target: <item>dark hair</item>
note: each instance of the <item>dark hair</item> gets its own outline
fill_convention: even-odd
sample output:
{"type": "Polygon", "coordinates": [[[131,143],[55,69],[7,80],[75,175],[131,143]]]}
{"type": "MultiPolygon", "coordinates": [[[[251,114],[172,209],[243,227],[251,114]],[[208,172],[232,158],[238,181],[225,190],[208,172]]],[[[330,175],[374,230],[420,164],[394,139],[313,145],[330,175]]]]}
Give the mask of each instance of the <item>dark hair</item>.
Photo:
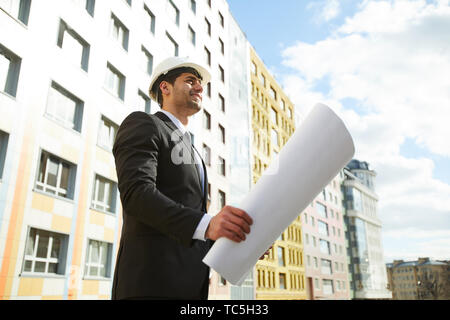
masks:
{"type": "Polygon", "coordinates": [[[178,77],[182,74],[185,73],[190,73],[194,75],[201,80],[203,80],[203,79],[199,72],[195,69],[191,67],[180,67],[182,68],[178,68],[171,70],[166,74],[161,75],[155,82],[151,89],[152,91],[156,91],[156,95],[158,104],[162,107],[163,101],[163,96],[161,90],[159,86],[162,81],[165,81],[173,85],[178,77]]]}

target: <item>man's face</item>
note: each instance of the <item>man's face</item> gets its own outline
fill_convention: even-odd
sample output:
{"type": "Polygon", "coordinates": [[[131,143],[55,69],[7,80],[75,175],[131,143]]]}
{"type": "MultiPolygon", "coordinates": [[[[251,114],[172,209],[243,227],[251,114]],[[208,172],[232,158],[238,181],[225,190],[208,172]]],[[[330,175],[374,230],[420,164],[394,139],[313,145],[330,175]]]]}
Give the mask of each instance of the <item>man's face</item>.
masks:
{"type": "Polygon", "coordinates": [[[190,73],[182,73],[175,81],[173,87],[172,94],[173,102],[177,107],[186,108],[189,114],[194,114],[201,110],[202,106],[202,96],[203,88],[201,82],[201,80],[194,75],[190,73]]]}

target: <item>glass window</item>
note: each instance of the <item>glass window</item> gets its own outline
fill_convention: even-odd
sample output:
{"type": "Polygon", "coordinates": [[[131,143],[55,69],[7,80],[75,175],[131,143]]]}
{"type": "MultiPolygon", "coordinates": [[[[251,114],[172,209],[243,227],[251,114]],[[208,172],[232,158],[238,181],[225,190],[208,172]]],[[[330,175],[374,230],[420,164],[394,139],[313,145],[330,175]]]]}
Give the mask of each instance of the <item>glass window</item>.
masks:
{"type": "Polygon", "coordinates": [[[203,144],[203,157],[204,161],[207,166],[211,166],[211,150],[207,145],[203,144]]]}
{"type": "Polygon", "coordinates": [[[6,156],[9,137],[9,135],[8,134],[2,131],[0,131],[0,179],[1,179],[3,175],[3,171],[5,163],[6,156]]]}
{"type": "Polygon", "coordinates": [[[271,135],[272,140],[272,144],[275,146],[279,146],[278,139],[278,132],[273,128],[271,132],[272,132],[272,137],[271,135]]]}
{"type": "Polygon", "coordinates": [[[119,126],[108,119],[106,117],[102,116],[100,124],[100,128],[99,132],[98,143],[100,146],[104,147],[109,150],[112,150],[115,139],[119,126]]]}
{"type": "Polygon", "coordinates": [[[203,128],[207,130],[211,130],[211,115],[205,110],[203,110],[203,128]]]}
{"type": "Polygon", "coordinates": [[[196,44],[196,34],[192,27],[190,26],[188,26],[188,39],[191,44],[195,46],[196,44]]]}
{"type": "Polygon", "coordinates": [[[65,274],[65,260],[67,252],[67,236],[65,235],[33,228],[30,228],[26,242],[24,260],[22,268],[23,272],[32,273],[57,274],[65,274]]]}
{"type": "Polygon", "coordinates": [[[285,266],[285,249],[282,247],[278,247],[278,265],[281,266],[285,266]]]}
{"type": "Polygon", "coordinates": [[[271,119],[273,124],[278,125],[278,115],[277,111],[273,108],[271,108],[271,119]]]}
{"type": "Polygon", "coordinates": [[[151,32],[153,34],[155,34],[155,29],[156,19],[154,15],[149,8],[145,5],[144,4],[144,9],[146,16],[145,14],[146,26],[147,30],[151,32]]]}
{"type": "Polygon", "coordinates": [[[128,44],[129,32],[128,30],[122,22],[113,14],[111,14],[110,29],[110,33],[113,38],[114,39],[126,50],[128,50],[128,44]]]}
{"type": "Polygon", "coordinates": [[[218,94],[219,98],[219,107],[222,112],[225,112],[225,98],[220,94],[218,94]]]}
{"type": "Polygon", "coordinates": [[[28,24],[28,20],[30,12],[31,0],[0,0],[0,7],[2,8],[12,16],[17,19],[19,20],[26,25],[28,24]]]}
{"type": "Polygon", "coordinates": [[[211,35],[211,24],[207,18],[205,18],[205,24],[206,32],[207,32],[210,37],[211,35]]]}
{"type": "Polygon", "coordinates": [[[218,170],[219,174],[223,175],[221,176],[226,176],[226,162],[224,158],[223,160],[223,158],[219,156],[218,159],[218,170]]]}
{"type": "Polygon", "coordinates": [[[75,166],[56,157],[47,152],[43,151],[41,154],[38,177],[36,184],[36,189],[51,194],[67,198],[73,199],[73,187],[74,181],[73,177],[75,169],[75,166]]]}
{"type": "Polygon", "coordinates": [[[115,212],[115,195],[116,183],[109,180],[98,175],[96,175],[95,178],[93,193],[92,206],[95,209],[108,212],[115,212]]]}
{"type": "Polygon", "coordinates": [[[329,241],[323,240],[324,239],[320,239],[320,249],[321,253],[327,254],[329,255],[331,254],[331,250],[329,241]]]}
{"type": "Polygon", "coordinates": [[[49,91],[47,103],[46,112],[49,117],[67,127],[75,130],[81,133],[81,125],[82,121],[83,107],[84,103],[66,90],[53,81],[49,91]]]}
{"type": "Polygon", "coordinates": [[[145,93],[140,90],[138,90],[138,109],[147,113],[150,113],[151,111],[151,100],[145,93]]]}
{"type": "Polygon", "coordinates": [[[76,65],[81,66],[82,69],[86,71],[88,70],[88,64],[90,47],[84,39],[83,39],[72,29],[62,20],[60,20],[60,26],[57,44],[62,50],[64,54],[68,59],[76,65]]]}
{"type": "Polygon", "coordinates": [[[333,285],[333,281],[332,280],[328,280],[324,279],[322,281],[322,290],[323,294],[329,295],[334,293],[333,285]]]}
{"type": "Polygon", "coordinates": [[[319,220],[318,221],[318,226],[319,234],[327,236],[329,236],[328,224],[323,222],[319,220]]]}
{"type": "Polygon", "coordinates": [[[321,259],[321,270],[322,274],[331,275],[332,273],[332,264],[330,260],[321,259]]]}
{"type": "Polygon", "coordinates": [[[110,276],[111,265],[110,260],[111,258],[112,244],[104,242],[93,240],[89,240],[86,257],[85,269],[84,274],[89,277],[96,277],[109,278],[110,276]]]}
{"type": "Polygon", "coordinates": [[[222,143],[225,144],[226,142],[225,128],[221,125],[220,124],[218,125],[219,129],[219,138],[222,143]]]}
{"type": "Polygon", "coordinates": [[[166,49],[169,55],[178,56],[179,52],[178,51],[178,45],[172,37],[166,31],[166,49]]]}
{"type": "Polygon", "coordinates": [[[322,204],[318,202],[316,202],[316,208],[320,215],[321,216],[325,218],[328,218],[327,211],[327,207],[322,204]]]}
{"type": "Polygon", "coordinates": [[[0,44],[0,90],[14,97],[16,96],[18,84],[20,70],[21,64],[21,58],[20,58],[5,47],[0,44]]]}
{"type": "Polygon", "coordinates": [[[109,63],[107,63],[107,68],[105,80],[105,86],[116,96],[122,100],[124,100],[125,86],[125,77],[113,66],[109,63]]]}
{"type": "Polygon", "coordinates": [[[211,66],[211,54],[209,50],[205,47],[204,48],[205,56],[205,60],[208,65],[211,66]]]}
{"type": "Polygon", "coordinates": [[[178,26],[179,26],[180,15],[180,11],[179,10],[174,3],[170,0],[168,2],[167,9],[167,13],[169,17],[170,20],[178,26]]]}
{"type": "Polygon", "coordinates": [[[284,289],[288,288],[286,286],[286,275],[284,273],[280,273],[279,276],[279,283],[280,289],[284,289]]]}
{"type": "Polygon", "coordinates": [[[149,75],[151,75],[153,70],[153,56],[149,52],[143,45],[141,48],[142,55],[141,53],[141,55],[142,59],[141,66],[144,71],[149,75]]]}

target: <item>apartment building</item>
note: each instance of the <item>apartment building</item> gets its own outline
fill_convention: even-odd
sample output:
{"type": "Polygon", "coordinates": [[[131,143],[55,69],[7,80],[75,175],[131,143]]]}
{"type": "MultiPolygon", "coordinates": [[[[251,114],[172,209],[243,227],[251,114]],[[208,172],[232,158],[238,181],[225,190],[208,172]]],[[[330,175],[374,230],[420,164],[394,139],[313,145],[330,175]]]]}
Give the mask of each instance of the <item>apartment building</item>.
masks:
{"type": "MultiPolygon", "coordinates": [[[[213,79],[204,94],[204,109],[191,120],[189,127],[198,150],[202,150],[208,167],[209,189],[209,212],[214,214],[227,203],[230,192],[228,177],[230,173],[229,120],[228,116],[230,93],[228,86],[230,74],[229,47],[229,12],[226,1],[191,0],[112,0],[108,1],[82,0],[62,0],[54,2],[29,0],[2,0],[0,4],[0,29],[9,31],[0,33],[0,179],[0,299],[109,299],[118,241],[120,236],[122,213],[113,156],[111,150],[118,127],[126,116],[133,111],[156,112],[160,108],[148,98],[148,86],[153,67],[168,56],[196,55],[209,66],[213,79]]],[[[212,274],[210,286],[215,286],[219,280],[212,274]]]]}
{"type": "Polygon", "coordinates": [[[344,211],[342,207],[342,196],[340,187],[343,180],[342,172],[331,181],[305,210],[302,214],[302,223],[303,229],[305,262],[306,270],[306,284],[308,300],[348,300],[350,297],[350,290],[348,280],[347,258],[345,236],[344,211]]]}
{"type": "Polygon", "coordinates": [[[449,261],[437,261],[427,257],[412,261],[394,260],[394,262],[386,264],[388,278],[389,290],[392,291],[392,299],[397,300],[446,300],[450,299],[450,265],[449,261]]]}
{"type": "Polygon", "coordinates": [[[387,289],[387,280],[386,269],[384,263],[381,231],[382,225],[377,212],[377,207],[378,197],[375,192],[375,180],[376,172],[369,169],[369,163],[353,159],[344,169],[345,178],[342,184],[342,188],[344,197],[346,232],[346,236],[348,243],[347,249],[349,258],[348,264],[352,299],[389,299],[393,297],[387,289]]]}
{"type": "MultiPolygon", "coordinates": [[[[295,129],[294,107],[292,103],[258,56],[254,49],[250,46],[250,65],[252,128],[252,182],[256,183],[270,163],[277,155],[293,133],[295,129]]],[[[302,233],[301,219],[297,218],[280,236],[273,246],[268,256],[257,263],[254,272],[256,299],[306,299],[302,233]]]]}

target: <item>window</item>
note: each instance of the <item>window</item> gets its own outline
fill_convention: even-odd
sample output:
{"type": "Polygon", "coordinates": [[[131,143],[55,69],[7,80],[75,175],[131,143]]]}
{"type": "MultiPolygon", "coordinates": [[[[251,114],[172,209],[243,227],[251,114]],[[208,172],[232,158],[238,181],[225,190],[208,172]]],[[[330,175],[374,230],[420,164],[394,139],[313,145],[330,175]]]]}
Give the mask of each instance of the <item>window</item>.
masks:
{"type": "Polygon", "coordinates": [[[90,277],[96,277],[109,278],[111,275],[111,260],[112,244],[104,242],[93,240],[89,240],[87,249],[86,258],[85,268],[84,272],[85,276],[90,277]]]}
{"type": "Polygon", "coordinates": [[[204,48],[205,56],[205,60],[208,65],[211,66],[211,54],[209,50],[205,47],[204,48]]]}
{"type": "Polygon", "coordinates": [[[170,20],[178,26],[179,26],[180,18],[180,12],[179,10],[174,3],[170,0],[168,2],[167,9],[167,13],[169,17],[170,20]]]}
{"type": "Polygon", "coordinates": [[[224,27],[224,18],[222,14],[220,13],[222,12],[218,12],[220,25],[223,27],[224,27]]]}
{"type": "Polygon", "coordinates": [[[211,82],[210,81],[207,85],[207,95],[210,99],[211,98],[211,94],[212,90],[211,86],[211,82]]]}
{"type": "Polygon", "coordinates": [[[220,78],[222,82],[225,82],[225,73],[223,68],[219,65],[219,72],[220,78]]]}
{"type": "Polygon", "coordinates": [[[95,176],[92,203],[92,208],[103,211],[110,212],[115,212],[116,185],[117,184],[109,180],[98,175],[95,176]]]}
{"type": "Polygon", "coordinates": [[[107,64],[107,68],[105,80],[105,85],[110,91],[112,93],[116,96],[122,100],[124,100],[125,88],[125,76],[121,73],[113,66],[108,62],[107,64]]]}
{"type": "Polygon", "coordinates": [[[328,241],[321,239],[320,240],[320,252],[326,254],[330,255],[331,253],[330,243],[328,241]]]}
{"type": "Polygon", "coordinates": [[[56,83],[57,82],[52,82],[49,92],[48,97],[46,111],[46,115],[52,119],[58,122],[64,126],[75,130],[81,132],[82,121],[84,102],[79,99],[56,83]]]}
{"type": "Polygon", "coordinates": [[[223,43],[222,39],[219,38],[219,46],[221,50],[221,52],[224,56],[225,53],[224,42],[223,43]]]}
{"type": "Polygon", "coordinates": [[[270,87],[270,91],[268,92],[270,92],[270,96],[275,100],[277,99],[277,94],[274,88],[272,87],[270,87]]]}
{"type": "Polygon", "coordinates": [[[327,236],[329,236],[328,224],[323,222],[319,220],[318,221],[318,226],[319,234],[327,236]]]}
{"type": "Polygon", "coordinates": [[[277,111],[273,108],[271,108],[271,119],[273,124],[278,125],[278,115],[277,111]]]}
{"type": "Polygon", "coordinates": [[[323,294],[329,295],[334,293],[333,286],[333,282],[334,281],[330,280],[323,279],[322,282],[322,290],[323,294]]]}
{"type": "Polygon", "coordinates": [[[145,19],[146,21],[146,26],[147,30],[151,32],[153,34],[155,34],[155,27],[156,19],[154,15],[148,7],[144,4],[144,10],[146,13],[145,19]]]}
{"type": "Polygon", "coordinates": [[[218,173],[222,175],[222,176],[226,176],[226,162],[224,158],[223,160],[223,158],[219,156],[218,159],[219,159],[218,168],[218,173]]]}
{"type": "Polygon", "coordinates": [[[208,19],[206,18],[205,17],[205,22],[206,32],[207,32],[210,37],[211,35],[211,25],[208,19]]]}
{"type": "Polygon", "coordinates": [[[278,247],[278,265],[281,266],[285,266],[285,249],[282,247],[278,247]]]}
{"type": "Polygon", "coordinates": [[[188,29],[188,39],[190,43],[194,46],[196,45],[196,34],[192,27],[189,24],[188,29]]]}
{"type": "Polygon", "coordinates": [[[3,171],[5,163],[6,156],[9,137],[9,135],[8,134],[2,131],[0,131],[0,179],[2,179],[3,175],[3,171]]]}
{"type": "Polygon", "coordinates": [[[327,207],[322,204],[318,202],[316,202],[316,208],[319,213],[321,217],[326,218],[328,218],[327,211],[327,207]]]}
{"type": "Polygon", "coordinates": [[[225,192],[224,192],[220,190],[218,192],[218,201],[219,209],[222,209],[226,204],[226,196],[225,192]]]}
{"type": "Polygon", "coordinates": [[[128,29],[125,26],[114,14],[111,14],[110,29],[110,33],[113,38],[114,39],[127,51],[128,51],[128,47],[129,33],[128,29]]]}
{"type": "Polygon", "coordinates": [[[220,94],[218,94],[219,98],[219,106],[221,111],[224,112],[225,112],[225,101],[224,97],[220,94]]]}
{"type": "Polygon", "coordinates": [[[260,76],[260,80],[263,87],[267,86],[266,85],[266,78],[261,72],[260,76]]]}
{"type": "Polygon", "coordinates": [[[68,236],[61,234],[42,230],[33,228],[29,228],[28,235],[26,242],[25,252],[22,272],[30,273],[51,274],[58,274],[63,275],[65,274],[65,270],[68,236]]]}
{"type": "Polygon", "coordinates": [[[179,53],[178,49],[178,45],[175,41],[170,35],[170,34],[166,32],[166,49],[169,55],[178,56],[179,53]]]}
{"type": "Polygon", "coordinates": [[[138,106],[139,110],[149,113],[151,112],[151,100],[145,93],[140,90],[138,90],[138,106]]]}
{"type": "Polygon", "coordinates": [[[146,72],[149,75],[151,75],[153,70],[153,57],[143,45],[141,48],[141,55],[142,59],[141,66],[146,72]]]}
{"type": "Polygon", "coordinates": [[[193,13],[196,14],[196,1],[194,0],[190,0],[190,7],[193,13]]]}
{"type": "Polygon", "coordinates": [[[58,37],[57,44],[63,51],[66,57],[72,62],[76,65],[81,66],[82,70],[88,71],[89,54],[90,48],[89,44],[82,38],[62,20],[60,20],[60,24],[59,33],[58,37]]]}
{"type": "Polygon", "coordinates": [[[98,144],[103,147],[109,150],[112,150],[115,139],[119,126],[103,116],[101,117],[100,126],[98,140],[98,144]]]}
{"type": "Polygon", "coordinates": [[[20,70],[21,64],[21,58],[20,58],[5,47],[0,44],[0,90],[12,96],[12,97],[16,97],[17,90],[20,70]]]}
{"type": "Polygon", "coordinates": [[[251,69],[252,73],[255,75],[257,75],[257,66],[255,62],[253,61],[252,60],[251,69]]]}
{"type": "Polygon", "coordinates": [[[203,158],[206,165],[211,166],[211,150],[207,145],[203,144],[203,158]]]}
{"type": "Polygon", "coordinates": [[[282,98],[281,100],[281,104],[282,110],[286,110],[286,103],[282,98]]]}
{"type": "Polygon", "coordinates": [[[7,11],[10,15],[19,20],[27,26],[28,22],[30,12],[31,0],[0,0],[0,7],[7,11]]]}
{"type": "Polygon", "coordinates": [[[203,128],[209,130],[211,130],[211,116],[205,109],[203,112],[203,128]]]}
{"type": "Polygon", "coordinates": [[[278,147],[279,146],[278,139],[278,133],[273,127],[272,130],[272,134],[271,139],[272,137],[272,143],[273,145],[278,147]]]}
{"type": "Polygon", "coordinates": [[[95,0],[86,0],[86,10],[92,17],[94,16],[95,6],[95,0]]]}
{"type": "Polygon", "coordinates": [[[220,124],[218,125],[219,129],[219,136],[220,140],[224,145],[226,141],[225,128],[221,125],[220,124]]]}
{"type": "Polygon", "coordinates": [[[284,273],[280,273],[279,276],[279,283],[280,289],[284,289],[288,288],[286,286],[286,275],[284,273]]]}
{"type": "Polygon", "coordinates": [[[322,274],[331,275],[332,273],[332,264],[330,260],[321,259],[321,270],[322,274]]]}
{"type": "Polygon", "coordinates": [[[75,180],[76,166],[57,157],[45,151],[42,151],[40,161],[38,175],[36,183],[36,189],[54,195],[71,199],[73,199],[73,195],[75,180]]]}

